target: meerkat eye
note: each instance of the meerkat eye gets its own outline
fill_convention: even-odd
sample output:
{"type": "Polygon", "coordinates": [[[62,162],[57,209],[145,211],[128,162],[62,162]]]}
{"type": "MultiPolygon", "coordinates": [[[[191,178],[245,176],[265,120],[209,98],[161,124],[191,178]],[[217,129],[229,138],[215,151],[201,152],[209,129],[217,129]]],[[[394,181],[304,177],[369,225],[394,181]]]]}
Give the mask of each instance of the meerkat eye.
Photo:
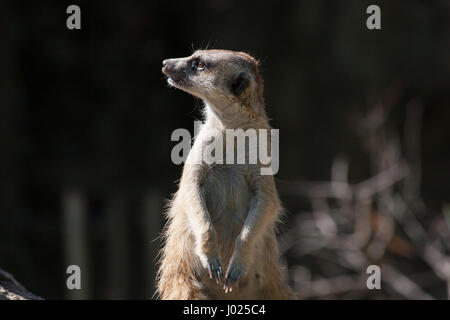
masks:
{"type": "Polygon", "coordinates": [[[192,68],[195,72],[195,70],[200,70],[200,71],[205,69],[206,67],[206,65],[201,59],[197,58],[192,61],[192,68]]]}
{"type": "Polygon", "coordinates": [[[197,69],[201,70],[205,69],[205,64],[201,61],[200,60],[197,66],[197,69]]]}

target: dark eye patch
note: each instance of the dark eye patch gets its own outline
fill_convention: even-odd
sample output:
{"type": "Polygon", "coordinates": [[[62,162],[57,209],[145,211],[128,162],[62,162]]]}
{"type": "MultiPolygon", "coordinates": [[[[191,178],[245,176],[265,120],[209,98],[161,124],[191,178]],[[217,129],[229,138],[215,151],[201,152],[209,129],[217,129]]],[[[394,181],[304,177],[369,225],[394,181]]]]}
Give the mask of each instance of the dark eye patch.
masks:
{"type": "Polygon", "coordinates": [[[191,63],[191,67],[193,71],[197,71],[198,70],[200,71],[205,69],[206,68],[206,64],[202,59],[198,58],[194,58],[191,63]]]}

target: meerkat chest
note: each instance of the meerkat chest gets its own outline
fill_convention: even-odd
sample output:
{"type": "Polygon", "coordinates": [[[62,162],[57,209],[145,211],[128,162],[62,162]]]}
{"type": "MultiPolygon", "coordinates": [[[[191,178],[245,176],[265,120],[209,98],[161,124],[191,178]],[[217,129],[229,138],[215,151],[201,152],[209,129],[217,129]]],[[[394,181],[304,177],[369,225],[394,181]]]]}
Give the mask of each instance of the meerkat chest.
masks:
{"type": "Polygon", "coordinates": [[[203,182],[203,188],[207,207],[213,221],[226,223],[228,222],[242,224],[248,212],[252,195],[251,188],[246,178],[246,167],[238,165],[229,166],[225,165],[216,165],[210,169],[203,182]]]}

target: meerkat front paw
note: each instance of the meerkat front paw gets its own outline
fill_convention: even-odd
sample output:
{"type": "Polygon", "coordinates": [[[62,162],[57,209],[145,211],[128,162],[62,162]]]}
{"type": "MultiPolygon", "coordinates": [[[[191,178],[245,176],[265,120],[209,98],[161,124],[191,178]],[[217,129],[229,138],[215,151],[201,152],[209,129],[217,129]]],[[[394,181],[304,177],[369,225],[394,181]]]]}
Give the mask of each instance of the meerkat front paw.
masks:
{"type": "Polygon", "coordinates": [[[197,244],[196,253],[199,258],[202,265],[208,271],[210,279],[214,279],[218,285],[220,282],[221,284],[223,275],[221,261],[219,256],[219,252],[217,244],[217,239],[215,231],[212,227],[208,231],[203,233],[197,240],[197,244]]]}
{"type": "Polygon", "coordinates": [[[201,263],[204,268],[208,270],[208,272],[210,279],[214,279],[216,282],[218,284],[222,282],[223,273],[222,268],[221,262],[219,257],[218,254],[207,254],[197,253],[200,259],[201,263]]]}
{"type": "Polygon", "coordinates": [[[208,259],[208,264],[207,268],[209,273],[210,279],[214,278],[217,284],[221,283],[222,281],[223,274],[222,273],[222,268],[221,263],[219,257],[212,257],[208,259]]]}
{"type": "Polygon", "coordinates": [[[221,264],[220,259],[218,256],[199,255],[199,257],[203,267],[208,270],[209,275],[210,279],[214,279],[216,282],[218,284],[222,282],[223,273],[221,264]]]}
{"type": "Polygon", "coordinates": [[[236,283],[239,278],[244,274],[246,270],[247,264],[243,262],[244,261],[240,259],[240,255],[235,251],[230,261],[229,267],[228,267],[226,275],[225,282],[223,289],[225,290],[225,293],[231,292],[233,287],[236,283]]]}

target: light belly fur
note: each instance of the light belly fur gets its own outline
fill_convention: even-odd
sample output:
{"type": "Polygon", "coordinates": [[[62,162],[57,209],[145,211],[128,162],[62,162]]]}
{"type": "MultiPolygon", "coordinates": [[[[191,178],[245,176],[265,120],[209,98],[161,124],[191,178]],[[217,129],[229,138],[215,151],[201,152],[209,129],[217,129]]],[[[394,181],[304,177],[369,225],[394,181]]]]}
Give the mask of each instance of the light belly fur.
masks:
{"type": "Polygon", "coordinates": [[[207,207],[213,224],[217,233],[219,243],[225,241],[234,241],[242,228],[249,210],[251,198],[251,191],[241,167],[238,165],[231,166],[223,165],[215,165],[208,173],[203,182],[203,188],[207,207]]]}

